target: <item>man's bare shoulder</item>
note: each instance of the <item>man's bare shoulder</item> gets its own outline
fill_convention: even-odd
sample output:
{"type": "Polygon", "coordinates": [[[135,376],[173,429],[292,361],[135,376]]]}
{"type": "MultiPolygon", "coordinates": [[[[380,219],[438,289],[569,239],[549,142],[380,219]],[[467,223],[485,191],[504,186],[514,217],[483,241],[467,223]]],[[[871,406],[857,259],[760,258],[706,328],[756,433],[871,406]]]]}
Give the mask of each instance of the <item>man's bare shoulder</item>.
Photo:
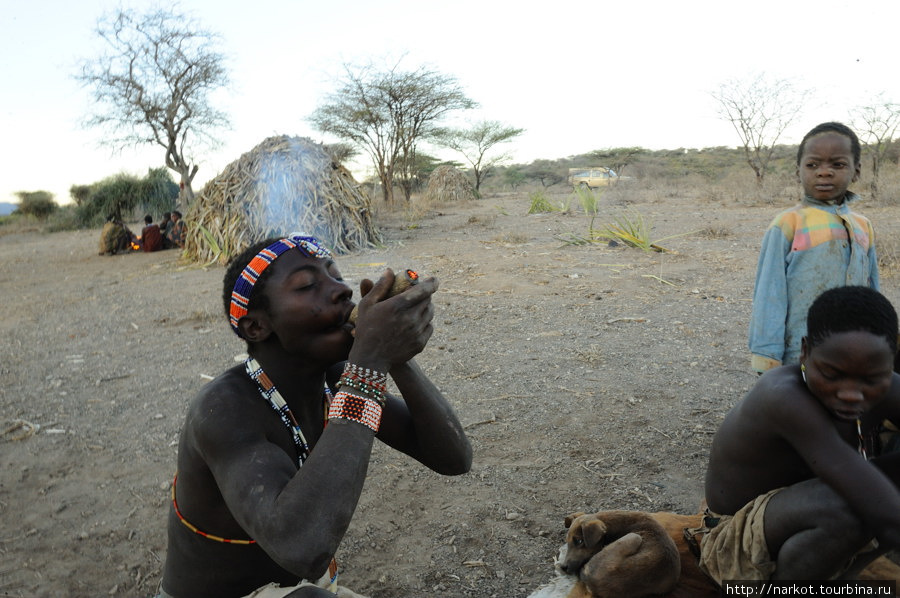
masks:
{"type": "Polygon", "coordinates": [[[186,421],[186,427],[192,434],[206,437],[225,433],[232,435],[241,430],[249,431],[259,412],[260,406],[264,404],[256,392],[255,383],[245,375],[243,365],[238,365],[224,372],[204,386],[191,402],[186,421]]]}
{"type": "Polygon", "coordinates": [[[797,424],[809,417],[810,411],[815,411],[819,409],[814,398],[810,394],[803,383],[797,366],[784,366],[767,371],[740,402],[731,410],[723,423],[725,435],[729,437],[739,436],[753,438],[751,445],[758,446],[769,439],[775,442],[781,442],[784,436],[791,434],[798,429],[797,424]]]}
{"type": "Polygon", "coordinates": [[[252,382],[246,375],[242,365],[237,365],[223,372],[203,386],[192,401],[191,406],[192,411],[212,406],[220,402],[233,400],[238,395],[245,395],[252,382]]]}
{"type": "Polygon", "coordinates": [[[772,369],[760,377],[745,399],[746,402],[750,402],[766,410],[773,410],[777,412],[794,409],[798,403],[808,403],[810,396],[808,390],[803,383],[798,366],[789,365],[772,369]]]}

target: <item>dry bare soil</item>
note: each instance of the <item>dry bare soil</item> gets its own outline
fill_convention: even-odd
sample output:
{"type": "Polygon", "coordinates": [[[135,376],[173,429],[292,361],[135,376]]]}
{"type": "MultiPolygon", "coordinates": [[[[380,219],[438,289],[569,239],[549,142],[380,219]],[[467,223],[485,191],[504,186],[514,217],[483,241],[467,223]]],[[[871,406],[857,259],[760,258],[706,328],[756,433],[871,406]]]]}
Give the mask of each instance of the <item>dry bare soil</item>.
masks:
{"type": "MultiPolygon", "coordinates": [[[[726,412],[753,382],[745,340],[758,247],[764,228],[781,205],[660,196],[638,201],[603,199],[598,223],[631,208],[652,223],[655,238],[696,231],[661,243],[673,253],[646,253],[634,248],[566,244],[559,239],[586,235],[591,218],[580,212],[527,215],[529,200],[524,193],[436,207],[415,219],[402,212],[379,216],[385,246],[340,257],[341,270],[355,288],[362,277],[375,277],[384,266],[412,267],[441,279],[434,336],[419,360],[456,407],[476,450],[471,473],[444,479],[384,447],[376,448],[357,515],[338,555],[345,585],[376,598],[439,596],[523,597],[552,576],[552,558],[564,537],[563,516],[576,510],[627,509],[696,513],[711,435],[726,412]]],[[[98,230],[49,234],[19,233],[0,236],[0,285],[3,301],[0,403],[0,596],[149,596],[155,591],[165,553],[165,522],[178,433],[188,401],[208,379],[233,364],[244,349],[221,314],[221,268],[180,263],[177,252],[98,257],[98,230]],[[22,421],[39,426],[32,435],[22,421]]],[[[862,204],[884,241],[897,237],[899,208],[862,204]]],[[[885,292],[895,303],[900,299],[892,273],[883,271],[885,292]]]]}

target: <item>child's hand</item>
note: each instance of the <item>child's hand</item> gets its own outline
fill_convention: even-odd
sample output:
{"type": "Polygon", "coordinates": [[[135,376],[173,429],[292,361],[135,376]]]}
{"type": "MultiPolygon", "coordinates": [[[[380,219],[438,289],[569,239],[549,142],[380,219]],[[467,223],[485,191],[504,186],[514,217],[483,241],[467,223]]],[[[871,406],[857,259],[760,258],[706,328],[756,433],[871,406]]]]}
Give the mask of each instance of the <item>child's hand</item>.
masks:
{"type": "Polygon", "coordinates": [[[360,283],[362,298],[359,303],[359,316],[356,323],[355,340],[348,359],[355,364],[388,373],[394,365],[405,363],[423,350],[433,331],[431,323],[435,311],[430,298],[439,286],[435,278],[420,279],[419,283],[392,297],[388,297],[395,275],[389,268],[376,283],[366,279],[360,283]]]}

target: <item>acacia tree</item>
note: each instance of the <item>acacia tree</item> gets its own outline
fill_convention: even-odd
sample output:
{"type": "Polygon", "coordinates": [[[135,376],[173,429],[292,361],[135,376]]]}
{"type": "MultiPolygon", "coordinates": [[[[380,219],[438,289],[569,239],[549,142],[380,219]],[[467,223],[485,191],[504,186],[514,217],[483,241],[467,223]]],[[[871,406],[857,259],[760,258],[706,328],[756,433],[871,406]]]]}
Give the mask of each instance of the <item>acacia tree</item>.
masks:
{"type": "Polygon", "coordinates": [[[510,156],[506,154],[498,154],[488,159],[487,154],[495,145],[509,142],[523,133],[525,129],[508,126],[498,121],[484,120],[476,123],[467,129],[447,129],[441,132],[437,140],[439,144],[459,152],[472,167],[475,179],[475,193],[479,194],[480,186],[484,179],[497,165],[509,160],[510,156]]]}
{"type": "Polygon", "coordinates": [[[178,173],[181,190],[178,203],[187,206],[193,199],[192,181],[200,167],[187,154],[188,145],[216,146],[219,142],[212,132],[229,124],[228,116],[211,106],[210,93],[229,84],[223,55],[215,49],[220,37],[202,28],[187,15],[156,9],[145,13],[123,9],[100,18],[96,32],[104,43],[103,55],[82,61],[81,72],[75,77],[92,91],[95,112],[87,118],[86,125],[102,128],[110,134],[104,142],[116,148],[154,143],[165,149],[165,166],[178,173]]]}
{"type": "Polygon", "coordinates": [[[591,159],[602,161],[606,163],[620,176],[628,165],[634,162],[635,158],[648,152],[643,147],[621,147],[619,148],[614,148],[598,150],[589,153],[591,159]]]}
{"type": "Polygon", "coordinates": [[[717,92],[711,93],[719,104],[719,113],[721,117],[731,123],[740,138],[746,160],[755,173],[757,185],[761,186],[778,140],[802,108],[809,91],[797,89],[790,80],[774,79],[760,74],[748,80],[732,80],[722,84],[717,92]]]}
{"type": "Polygon", "coordinates": [[[308,118],[317,130],[334,135],[359,147],[370,156],[382,188],[384,202],[393,204],[393,185],[395,180],[399,182],[408,201],[415,181],[416,144],[435,135],[439,121],[451,111],[472,108],[477,104],[466,97],[455,78],[421,67],[413,71],[401,71],[398,64],[387,70],[377,70],[372,64],[359,68],[344,64],[344,75],[338,83],[338,89],[308,118]]]}
{"type": "Polygon", "coordinates": [[[872,199],[878,199],[878,187],[880,168],[885,159],[897,130],[900,125],[900,105],[886,100],[884,94],[880,94],[872,104],[858,108],[853,111],[853,125],[865,146],[872,163],[872,179],[870,187],[872,199]]]}
{"type": "Polygon", "coordinates": [[[542,187],[546,188],[564,181],[566,177],[564,175],[565,169],[564,165],[560,165],[558,161],[553,161],[546,159],[538,159],[529,164],[521,172],[525,178],[531,179],[539,181],[542,187]]]}

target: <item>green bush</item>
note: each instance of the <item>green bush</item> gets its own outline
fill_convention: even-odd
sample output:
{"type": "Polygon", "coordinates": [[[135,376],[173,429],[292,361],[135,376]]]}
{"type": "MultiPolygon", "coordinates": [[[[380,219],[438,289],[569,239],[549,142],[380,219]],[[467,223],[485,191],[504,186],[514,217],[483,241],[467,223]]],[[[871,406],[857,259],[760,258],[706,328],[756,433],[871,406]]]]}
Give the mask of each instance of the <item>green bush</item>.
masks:
{"type": "Polygon", "coordinates": [[[45,232],[53,232],[75,230],[82,228],[82,224],[79,218],[76,205],[67,204],[54,211],[45,222],[45,232]]]}
{"type": "Polygon", "coordinates": [[[574,193],[580,202],[585,213],[592,216],[597,214],[599,207],[599,198],[603,191],[604,190],[596,189],[594,190],[581,186],[574,188],[574,193]]]}
{"type": "Polygon", "coordinates": [[[558,212],[567,212],[569,208],[569,204],[563,201],[558,204],[551,202],[546,192],[542,190],[529,193],[530,207],[527,214],[558,212]]]}
{"type": "Polygon", "coordinates": [[[47,191],[36,191],[32,192],[24,191],[19,191],[15,193],[19,198],[19,206],[17,210],[20,214],[36,217],[39,220],[46,220],[51,213],[58,208],[54,198],[53,194],[47,191]]]}
{"type": "Polygon", "coordinates": [[[149,169],[147,176],[143,178],[121,173],[89,185],[73,185],[70,191],[77,204],[78,219],[83,226],[98,226],[104,222],[107,216],[112,215],[119,219],[138,218],[149,212],[157,217],[164,212],[175,210],[179,189],[165,168],[149,169]]]}

